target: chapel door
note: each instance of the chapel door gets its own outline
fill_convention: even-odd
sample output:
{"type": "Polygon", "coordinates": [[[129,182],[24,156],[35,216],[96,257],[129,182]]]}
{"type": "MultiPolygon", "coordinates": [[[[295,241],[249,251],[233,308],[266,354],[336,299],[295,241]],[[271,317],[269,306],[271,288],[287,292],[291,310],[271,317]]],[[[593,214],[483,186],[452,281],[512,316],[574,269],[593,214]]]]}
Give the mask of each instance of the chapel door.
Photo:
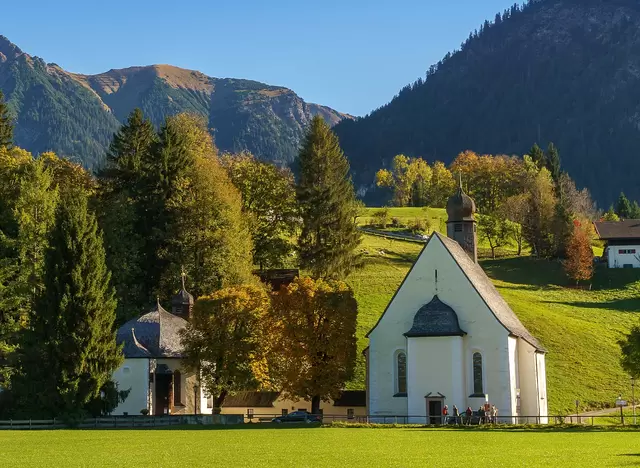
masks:
{"type": "Polygon", "coordinates": [[[431,399],[427,401],[427,412],[428,420],[429,424],[442,424],[442,408],[443,410],[442,400],[437,399],[431,399]]]}
{"type": "Polygon", "coordinates": [[[154,407],[156,416],[167,415],[169,407],[169,399],[171,391],[171,374],[156,374],[155,395],[155,403],[154,407]]]}

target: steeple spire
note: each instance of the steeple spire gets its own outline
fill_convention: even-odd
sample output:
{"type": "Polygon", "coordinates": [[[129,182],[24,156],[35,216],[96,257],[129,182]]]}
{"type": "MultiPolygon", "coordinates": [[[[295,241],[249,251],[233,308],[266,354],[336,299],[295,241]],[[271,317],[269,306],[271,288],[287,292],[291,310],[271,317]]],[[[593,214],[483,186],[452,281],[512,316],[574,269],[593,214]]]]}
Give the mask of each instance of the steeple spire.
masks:
{"type": "Polygon", "coordinates": [[[186,272],[184,268],[184,266],[182,266],[181,269],[181,275],[182,289],[185,290],[185,286],[186,272]]]}

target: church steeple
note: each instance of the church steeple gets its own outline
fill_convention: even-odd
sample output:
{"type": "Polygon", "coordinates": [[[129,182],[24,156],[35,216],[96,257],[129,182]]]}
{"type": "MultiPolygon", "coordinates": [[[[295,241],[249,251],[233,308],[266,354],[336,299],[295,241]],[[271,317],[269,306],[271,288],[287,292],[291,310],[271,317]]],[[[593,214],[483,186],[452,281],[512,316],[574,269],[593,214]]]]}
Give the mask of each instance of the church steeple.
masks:
{"type": "Polygon", "coordinates": [[[173,296],[172,301],[172,313],[185,319],[189,320],[193,306],[194,302],[194,298],[191,294],[186,291],[185,286],[186,273],[183,267],[181,275],[182,288],[177,294],[173,296]]]}
{"type": "Polygon", "coordinates": [[[476,222],[474,216],[476,209],[474,200],[465,193],[462,186],[462,177],[460,173],[459,178],[459,187],[455,194],[450,197],[447,203],[447,213],[448,217],[447,224],[447,236],[459,243],[462,247],[469,255],[474,262],[477,262],[477,233],[476,222]]]}

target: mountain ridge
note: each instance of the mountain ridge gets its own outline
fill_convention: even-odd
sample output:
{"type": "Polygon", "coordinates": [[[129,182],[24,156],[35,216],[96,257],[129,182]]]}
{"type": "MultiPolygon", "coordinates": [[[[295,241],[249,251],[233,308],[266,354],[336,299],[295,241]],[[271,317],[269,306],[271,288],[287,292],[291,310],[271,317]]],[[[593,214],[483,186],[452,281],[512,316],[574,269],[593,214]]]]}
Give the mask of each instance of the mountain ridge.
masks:
{"type": "Polygon", "coordinates": [[[186,69],[167,64],[157,64],[116,69],[93,75],[69,72],[58,65],[26,53],[4,36],[0,36],[0,86],[16,116],[16,144],[36,153],[51,150],[82,162],[86,167],[93,168],[100,165],[112,135],[133,109],[139,106],[157,127],[169,116],[179,112],[192,112],[203,116],[212,130],[217,144],[222,151],[250,151],[259,157],[283,164],[291,163],[296,154],[306,126],[314,115],[320,115],[332,125],[350,116],[321,105],[306,102],[290,89],[242,79],[210,77],[199,71],[186,69]]]}

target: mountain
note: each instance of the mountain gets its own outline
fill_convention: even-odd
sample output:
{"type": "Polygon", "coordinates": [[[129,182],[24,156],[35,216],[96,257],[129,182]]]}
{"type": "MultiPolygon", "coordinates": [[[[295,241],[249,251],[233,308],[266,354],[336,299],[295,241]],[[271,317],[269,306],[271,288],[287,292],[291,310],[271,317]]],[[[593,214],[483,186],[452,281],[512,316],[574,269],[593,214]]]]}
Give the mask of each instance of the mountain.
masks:
{"type": "Polygon", "coordinates": [[[332,125],[349,116],[327,107],[306,102],[289,89],[248,80],[210,77],[198,71],[187,70],[167,65],[156,65],[113,70],[97,75],[86,75],[71,73],[54,64],[47,64],[42,59],[26,54],[4,36],[0,36],[0,88],[4,93],[16,116],[16,144],[35,153],[50,150],[78,161],[91,169],[100,163],[113,134],[134,108],[140,107],[155,125],[160,125],[166,116],[187,111],[204,116],[213,132],[218,147],[224,151],[248,150],[260,157],[280,163],[289,163],[295,158],[305,128],[313,116],[319,114],[332,125]]]}
{"type": "Polygon", "coordinates": [[[335,128],[343,148],[350,159],[356,184],[362,193],[369,189],[368,199],[376,199],[375,190],[371,190],[376,170],[389,165],[394,155],[401,153],[449,163],[463,150],[471,149],[479,153],[523,155],[536,142],[544,147],[552,140],[559,148],[563,166],[579,185],[588,187],[601,206],[608,206],[622,190],[635,199],[640,199],[640,184],[636,178],[640,170],[640,15],[640,3],[636,0],[532,0],[524,7],[515,6],[471,34],[460,50],[446,56],[429,70],[426,77],[402,89],[392,101],[363,118],[339,123],[335,128]]]}

